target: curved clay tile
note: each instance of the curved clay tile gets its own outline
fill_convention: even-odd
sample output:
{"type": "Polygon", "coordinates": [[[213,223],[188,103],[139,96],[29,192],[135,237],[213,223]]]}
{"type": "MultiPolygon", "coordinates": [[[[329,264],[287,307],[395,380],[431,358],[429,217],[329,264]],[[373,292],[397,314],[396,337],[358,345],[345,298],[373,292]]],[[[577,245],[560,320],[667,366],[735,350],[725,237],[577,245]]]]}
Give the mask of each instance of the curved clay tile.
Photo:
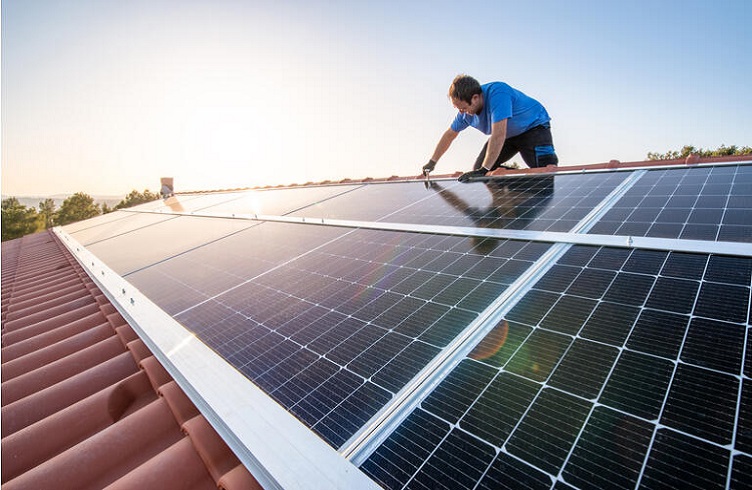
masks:
{"type": "Polygon", "coordinates": [[[142,489],[147,488],[240,490],[260,487],[133,330],[52,233],[46,232],[2,243],[2,411],[0,418],[2,429],[2,490],[47,488],[64,489],[142,489]]]}

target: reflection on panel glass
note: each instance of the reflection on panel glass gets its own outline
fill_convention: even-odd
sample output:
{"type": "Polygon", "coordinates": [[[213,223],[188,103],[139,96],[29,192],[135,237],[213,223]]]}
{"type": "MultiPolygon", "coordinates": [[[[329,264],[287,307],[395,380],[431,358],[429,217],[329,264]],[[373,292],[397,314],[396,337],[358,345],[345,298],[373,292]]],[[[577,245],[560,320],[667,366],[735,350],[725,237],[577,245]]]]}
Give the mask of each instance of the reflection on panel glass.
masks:
{"type": "Polygon", "coordinates": [[[246,223],[247,230],[219,238],[152,266],[127,275],[126,278],[166,312],[173,315],[192,307],[207,310],[210,306],[201,303],[206,299],[216,296],[251,280],[258,275],[268,271],[348,232],[346,229],[315,226],[306,226],[278,223],[260,223],[229,220],[220,220],[235,223],[246,223]]]}
{"type": "Polygon", "coordinates": [[[190,207],[190,203],[204,194],[177,194],[167,198],[159,199],[138,205],[127,209],[137,211],[171,212],[182,212],[190,207]]]}
{"type": "Polygon", "coordinates": [[[299,211],[295,215],[322,218],[364,220],[433,225],[481,227],[542,231],[569,231],[625,178],[624,174],[607,173],[591,174],[577,175],[544,175],[505,177],[468,184],[460,184],[455,181],[407,182],[388,184],[370,184],[356,191],[299,211]]]}
{"type": "Polygon", "coordinates": [[[356,185],[329,185],[327,186],[319,186],[299,188],[264,189],[240,192],[236,194],[234,199],[203,207],[202,210],[209,212],[239,214],[266,215],[286,215],[307,206],[314,206],[319,202],[325,201],[339,195],[347,193],[360,187],[356,185]]]}
{"type": "Polygon", "coordinates": [[[752,242],[752,165],[711,167],[651,170],[636,183],[592,229],[591,233],[718,241],[752,242]]]}
{"type": "MultiPolygon", "coordinates": [[[[63,226],[62,228],[65,232],[77,237],[81,236],[80,232],[87,229],[96,227],[127,219],[133,217],[135,213],[131,213],[123,211],[113,211],[113,212],[94,217],[86,220],[76,222],[63,226]]],[[[79,243],[84,244],[80,240],[79,243]]]]}
{"type": "Polygon", "coordinates": [[[636,488],[640,486],[690,487],[702,479],[703,485],[725,487],[729,475],[744,479],[745,469],[737,465],[751,457],[748,378],[742,378],[748,341],[752,259],[701,254],[573,246],[535,286],[360,467],[385,488],[450,487],[460,483],[445,464],[462,467],[463,488],[494,488],[502,482],[508,487],[550,488],[558,480],[573,488],[636,488]],[[684,470],[687,461],[693,461],[691,471],[684,470]]]}
{"type": "Polygon", "coordinates": [[[113,212],[82,223],[88,223],[92,226],[81,227],[78,231],[73,227],[65,227],[64,229],[69,233],[80,243],[88,248],[92,245],[104,240],[106,240],[144,228],[169,221],[175,219],[175,216],[139,213],[117,212],[113,212]]]}
{"type": "Polygon", "coordinates": [[[527,268],[548,249],[548,245],[491,240],[495,243],[480,245],[465,237],[339,228],[300,224],[265,223],[133,274],[128,278],[162,308],[174,314],[175,318],[335,448],[343,444],[481,313],[527,268]]]}
{"type": "Polygon", "coordinates": [[[92,243],[86,247],[120,275],[125,275],[226,236],[257,224],[250,221],[193,217],[180,217],[151,214],[139,214],[134,218],[134,222],[141,222],[142,226],[120,231],[110,238],[92,243]]]}

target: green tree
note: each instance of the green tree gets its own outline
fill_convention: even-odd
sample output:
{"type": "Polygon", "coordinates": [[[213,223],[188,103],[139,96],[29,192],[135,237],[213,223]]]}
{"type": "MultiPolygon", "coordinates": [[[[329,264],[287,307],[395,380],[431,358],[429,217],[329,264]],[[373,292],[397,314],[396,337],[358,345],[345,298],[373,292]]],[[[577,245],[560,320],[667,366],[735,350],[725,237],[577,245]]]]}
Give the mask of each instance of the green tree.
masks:
{"type": "Polygon", "coordinates": [[[683,159],[693,154],[703,157],[733,156],[738,155],[752,155],[752,147],[746,146],[738,147],[735,145],[728,146],[722,145],[715,150],[698,148],[691,145],[684,145],[681,150],[672,150],[665,153],[649,152],[647,155],[648,160],[660,160],[683,159]]]}
{"type": "Polygon", "coordinates": [[[2,241],[18,238],[37,231],[37,214],[34,208],[28,208],[20,203],[17,198],[13,197],[2,200],[2,241]]]}
{"type": "Polygon", "coordinates": [[[160,198],[160,196],[149,191],[150,190],[145,190],[142,194],[133,189],[122,201],[115,206],[114,210],[130,207],[149,202],[156,200],[160,198]]]}
{"type": "Polygon", "coordinates": [[[100,215],[101,213],[99,205],[95,204],[94,199],[85,193],[79,192],[67,198],[62,204],[57,214],[56,224],[61,226],[100,215]]]}
{"type": "Polygon", "coordinates": [[[38,204],[38,213],[41,220],[45,229],[48,229],[54,226],[56,214],[56,206],[54,200],[50,198],[48,198],[38,204]]]}

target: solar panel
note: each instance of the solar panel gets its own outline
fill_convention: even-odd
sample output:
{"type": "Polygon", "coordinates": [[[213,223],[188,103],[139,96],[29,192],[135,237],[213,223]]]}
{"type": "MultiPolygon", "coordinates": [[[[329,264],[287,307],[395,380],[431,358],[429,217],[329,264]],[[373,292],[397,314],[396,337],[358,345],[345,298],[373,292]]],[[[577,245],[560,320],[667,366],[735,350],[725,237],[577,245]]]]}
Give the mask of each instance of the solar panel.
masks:
{"type": "Polygon", "coordinates": [[[79,241],[83,246],[103,239],[109,238],[116,234],[142,226],[164,220],[175,218],[172,216],[150,216],[142,214],[130,213],[123,211],[116,211],[102,215],[87,220],[76,222],[66,226],[66,230],[79,241]]]}
{"type": "Polygon", "coordinates": [[[725,487],[748,482],[752,471],[750,289],[752,282],[752,255],[737,245],[752,241],[752,165],[723,166],[502,177],[484,183],[460,184],[453,180],[344,184],[177,196],[69,227],[72,235],[297,419],[385,488],[549,488],[725,487]],[[632,237],[650,238],[634,248],[632,237]]]}
{"type": "Polygon", "coordinates": [[[743,472],[749,457],[749,390],[742,376],[748,329],[752,259],[703,254],[657,253],[575,245],[542,277],[501,323],[506,335],[487,338],[450,373],[360,466],[366,473],[388,488],[416,487],[453,488],[455,483],[448,475],[446,454],[459,452],[457,440],[474,441],[474,449],[486,455],[463,458],[463,488],[485,487],[503,480],[510,489],[530,481],[549,489],[555,481],[578,488],[631,487],[656,485],[725,487],[732,474],[743,472]],[[413,434],[444,427],[443,437],[406,445],[398,443],[413,434]],[[682,461],[694,461],[703,470],[685,470],[682,461]],[[681,285],[661,285],[666,281],[683,281],[681,285]]]}
{"type": "Polygon", "coordinates": [[[752,165],[708,167],[651,170],[636,183],[592,229],[592,233],[703,240],[742,242],[752,242],[752,165]]]}
{"type": "Polygon", "coordinates": [[[354,191],[297,211],[292,215],[326,219],[381,221],[400,223],[545,231],[568,231],[586,215],[625,178],[625,174],[603,173],[583,176],[561,175],[518,176],[493,179],[481,184],[465,185],[455,181],[405,182],[366,185],[354,191]]]}
{"type": "Polygon", "coordinates": [[[91,239],[98,239],[87,245],[88,250],[107,262],[112,269],[124,276],[139,269],[167,259],[196,247],[207,244],[257,224],[252,222],[226,219],[213,219],[198,217],[176,217],[147,214],[140,214],[132,219],[119,221],[116,223],[129,226],[121,226],[108,238],[104,238],[99,231],[93,235],[94,229],[87,230],[91,239]],[[143,243],[149,243],[149,247],[144,247],[143,243]]]}
{"type": "Polygon", "coordinates": [[[494,256],[478,253],[471,239],[460,237],[273,223],[265,223],[131,274],[129,280],[243,373],[335,447],[342,444],[399,391],[524,271],[535,259],[549,246],[505,247],[503,241],[493,248],[494,256]],[[197,273],[207,278],[207,283],[197,281],[197,273]],[[279,242],[281,248],[267,246],[279,242]]]}
{"type": "Polygon", "coordinates": [[[317,186],[294,188],[268,189],[236,193],[234,199],[203,207],[200,209],[212,212],[248,213],[262,215],[286,215],[301,208],[314,207],[319,203],[340,195],[348,193],[360,187],[360,185],[324,185],[317,186]]]}

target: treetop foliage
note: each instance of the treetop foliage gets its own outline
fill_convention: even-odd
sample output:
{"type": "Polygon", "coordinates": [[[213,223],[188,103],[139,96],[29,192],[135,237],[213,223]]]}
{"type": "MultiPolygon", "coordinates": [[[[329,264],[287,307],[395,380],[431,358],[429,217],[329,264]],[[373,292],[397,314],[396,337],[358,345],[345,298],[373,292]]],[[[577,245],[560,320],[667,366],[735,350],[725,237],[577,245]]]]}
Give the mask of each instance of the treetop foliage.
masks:
{"type": "Polygon", "coordinates": [[[700,157],[716,157],[723,156],[746,155],[752,154],[752,147],[746,146],[738,147],[735,145],[728,146],[722,145],[715,150],[698,148],[690,145],[686,145],[680,150],[669,151],[665,153],[656,153],[650,152],[646,155],[648,160],[662,160],[683,159],[694,154],[700,157]]]}
{"type": "Polygon", "coordinates": [[[2,241],[18,238],[33,233],[56,226],[61,226],[111,212],[115,210],[129,207],[159,199],[159,195],[146,190],[142,193],[134,190],[111,210],[106,204],[100,205],[95,203],[93,198],[85,193],[79,192],[67,198],[57,210],[53,199],[46,199],[39,203],[38,209],[22,205],[17,198],[13,197],[2,200],[2,241]]]}

